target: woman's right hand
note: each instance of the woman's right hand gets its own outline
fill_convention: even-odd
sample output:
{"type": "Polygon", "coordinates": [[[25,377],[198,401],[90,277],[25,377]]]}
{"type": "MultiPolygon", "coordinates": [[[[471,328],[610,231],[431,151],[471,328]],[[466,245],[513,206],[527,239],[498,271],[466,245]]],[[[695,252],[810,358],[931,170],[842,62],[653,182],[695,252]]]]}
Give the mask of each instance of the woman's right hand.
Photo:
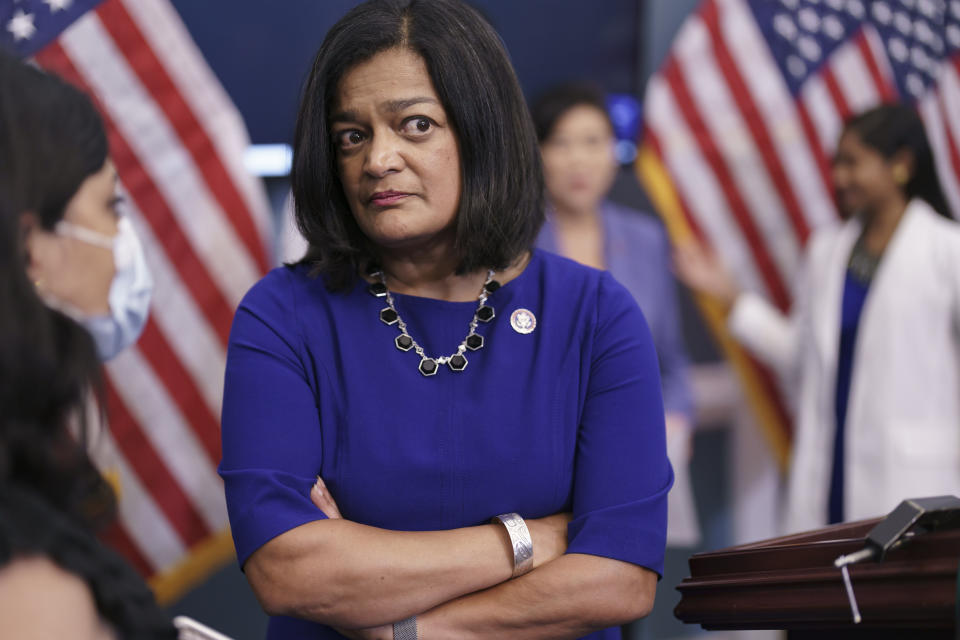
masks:
{"type": "Polygon", "coordinates": [[[675,248],[673,255],[674,271],[680,281],[688,287],[699,293],[710,295],[722,303],[727,308],[731,307],[741,292],[734,278],[718,255],[695,240],[691,240],[675,248]]]}
{"type": "Polygon", "coordinates": [[[547,517],[535,519],[527,519],[526,523],[532,539],[534,552],[533,558],[534,569],[559,557],[565,553],[567,548],[567,527],[572,517],[570,513],[559,513],[547,517]]]}

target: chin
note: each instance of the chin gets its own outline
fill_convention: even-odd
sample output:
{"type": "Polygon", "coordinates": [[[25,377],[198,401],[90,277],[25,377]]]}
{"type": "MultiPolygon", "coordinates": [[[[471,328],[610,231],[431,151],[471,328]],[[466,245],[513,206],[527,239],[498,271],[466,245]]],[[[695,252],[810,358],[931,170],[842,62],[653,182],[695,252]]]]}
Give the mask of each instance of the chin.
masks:
{"type": "Polygon", "coordinates": [[[439,231],[435,232],[419,231],[409,229],[397,230],[384,230],[382,229],[369,236],[374,243],[379,246],[388,249],[402,249],[408,247],[414,247],[422,244],[438,234],[439,231]]]}

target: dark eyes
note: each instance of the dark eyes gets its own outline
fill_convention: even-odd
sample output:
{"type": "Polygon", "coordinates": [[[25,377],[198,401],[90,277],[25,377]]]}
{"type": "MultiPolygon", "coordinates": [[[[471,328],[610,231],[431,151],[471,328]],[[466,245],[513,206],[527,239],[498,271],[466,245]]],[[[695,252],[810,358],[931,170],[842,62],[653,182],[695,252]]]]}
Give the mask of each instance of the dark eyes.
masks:
{"type": "Polygon", "coordinates": [[[418,116],[417,117],[409,118],[404,121],[401,128],[404,132],[421,134],[427,132],[432,128],[433,124],[429,118],[418,116]]]}
{"type": "MultiPolygon", "coordinates": [[[[402,121],[399,128],[400,133],[406,136],[414,138],[423,136],[431,131],[435,124],[430,118],[423,116],[413,116],[402,121]]],[[[334,135],[336,144],[343,150],[347,150],[356,147],[366,141],[368,136],[365,132],[355,129],[338,131],[334,135]]]]}

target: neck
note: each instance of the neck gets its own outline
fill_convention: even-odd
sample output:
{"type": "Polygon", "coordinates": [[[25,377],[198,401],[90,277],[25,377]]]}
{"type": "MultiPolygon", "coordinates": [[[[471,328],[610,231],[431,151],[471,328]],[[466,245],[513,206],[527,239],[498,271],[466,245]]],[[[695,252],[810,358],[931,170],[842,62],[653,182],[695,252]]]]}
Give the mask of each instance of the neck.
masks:
{"type": "Polygon", "coordinates": [[[864,246],[871,253],[878,255],[882,253],[888,244],[905,212],[908,203],[904,197],[898,197],[890,200],[867,217],[864,229],[864,246]]]}
{"type": "Polygon", "coordinates": [[[563,206],[553,203],[553,217],[556,224],[565,227],[592,227],[599,224],[600,216],[599,205],[588,207],[577,207],[563,206]]]}
{"type": "Polygon", "coordinates": [[[420,247],[415,250],[403,249],[381,249],[380,255],[381,263],[389,289],[398,293],[451,301],[468,301],[476,299],[486,273],[475,272],[457,275],[456,270],[459,260],[453,250],[452,243],[443,243],[428,247],[420,247]]]}

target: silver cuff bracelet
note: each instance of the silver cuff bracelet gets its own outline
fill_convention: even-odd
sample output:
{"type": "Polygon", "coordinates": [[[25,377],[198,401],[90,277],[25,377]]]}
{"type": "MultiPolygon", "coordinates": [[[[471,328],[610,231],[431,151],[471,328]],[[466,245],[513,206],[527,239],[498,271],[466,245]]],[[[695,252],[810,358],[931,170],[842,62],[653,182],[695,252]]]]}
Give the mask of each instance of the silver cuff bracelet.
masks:
{"type": "Polygon", "coordinates": [[[491,522],[501,522],[507,530],[513,551],[514,563],[513,578],[520,576],[533,569],[533,542],[529,531],[523,518],[518,513],[509,513],[496,516],[491,522]]]}
{"type": "Polygon", "coordinates": [[[412,616],[408,618],[393,624],[393,636],[394,640],[417,640],[418,634],[416,616],[412,616]]]}

